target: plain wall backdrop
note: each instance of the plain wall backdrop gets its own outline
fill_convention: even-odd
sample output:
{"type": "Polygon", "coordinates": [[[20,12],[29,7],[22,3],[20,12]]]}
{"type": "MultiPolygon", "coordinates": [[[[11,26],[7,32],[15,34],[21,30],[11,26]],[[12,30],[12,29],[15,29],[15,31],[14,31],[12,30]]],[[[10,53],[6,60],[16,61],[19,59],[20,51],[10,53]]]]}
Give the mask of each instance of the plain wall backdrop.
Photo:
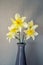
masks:
{"type": "Polygon", "coordinates": [[[15,14],[16,13],[22,14],[20,15],[22,16],[26,16],[27,17],[27,21],[31,20],[32,19],[33,19],[35,23],[39,25],[38,30],[37,28],[37,32],[39,32],[39,34],[34,41],[31,39],[28,40],[26,45],[25,50],[26,55],[27,65],[43,65],[43,0],[0,0],[0,65],[15,65],[16,58],[17,54],[17,44],[15,44],[19,41],[13,39],[10,44],[8,40],[6,40],[6,34],[8,31],[8,27],[11,23],[10,18],[13,18],[15,14]]]}

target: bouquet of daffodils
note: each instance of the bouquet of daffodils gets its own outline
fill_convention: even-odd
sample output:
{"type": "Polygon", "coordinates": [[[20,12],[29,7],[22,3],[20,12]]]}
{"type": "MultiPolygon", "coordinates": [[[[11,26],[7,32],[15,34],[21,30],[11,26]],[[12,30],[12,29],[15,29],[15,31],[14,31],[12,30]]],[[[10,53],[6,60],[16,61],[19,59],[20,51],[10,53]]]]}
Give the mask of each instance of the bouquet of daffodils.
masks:
{"type": "Polygon", "coordinates": [[[19,42],[24,42],[30,38],[31,37],[34,41],[36,35],[37,37],[38,33],[35,31],[38,26],[39,25],[34,24],[33,20],[29,21],[30,22],[25,22],[26,17],[21,17],[18,13],[16,14],[15,15],[15,19],[11,18],[12,25],[8,27],[9,32],[7,34],[7,39],[9,39],[9,43],[12,38],[16,39],[14,38],[18,39],[19,42]],[[21,35],[21,33],[22,33],[22,34],[21,35]],[[21,39],[21,37],[22,37],[22,38],[21,39]]]}

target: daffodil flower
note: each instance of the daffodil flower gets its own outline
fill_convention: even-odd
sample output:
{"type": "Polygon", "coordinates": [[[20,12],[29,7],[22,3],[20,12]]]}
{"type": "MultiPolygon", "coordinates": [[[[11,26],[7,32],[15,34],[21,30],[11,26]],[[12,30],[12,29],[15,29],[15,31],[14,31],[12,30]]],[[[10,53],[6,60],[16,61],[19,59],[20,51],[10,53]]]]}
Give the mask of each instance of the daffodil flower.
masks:
{"type": "Polygon", "coordinates": [[[31,37],[32,37],[34,41],[36,35],[37,37],[38,33],[34,30],[39,26],[37,25],[33,25],[33,21],[32,21],[30,22],[29,23],[29,28],[28,26],[27,30],[24,31],[26,35],[26,40],[30,38],[31,37]]]}
{"type": "Polygon", "coordinates": [[[29,29],[25,30],[26,38],[26,40],[30,38],[31,37],[32,37],[34,41],[35,37],[35,36],[39,35],[38,34],[35,30],[31,28],[32,29],[29,29]]]}
{"type": "Polygon", "coordinates": [[[18,28],[13,28],[13,29],[8,27],[9,31],[10,30],[8,34],[7,32],[7,39],[9,39],[9,43],[11,39],[16,37],[14,36],[17,34],[18,30],[18,28]]]}
{"type": "Polygon", "coordinates": [[[15,37],[14,36],[10,31],[8,34],[7,32],[7,39],[9,39],[9,43],[11,39],[15,37]]]}
{"type": "Polygon", "coordinates": [[[25,17],[20,17],[20,15],[18,14],[15,15],[15,21],[12,17],[11,19],[13,26],[14,24],[16,28],[17,26],[21,33],[22,28],[25,27],[26,28],[27,27],[27,23],[23,21],[27,18],[25,17]]]}

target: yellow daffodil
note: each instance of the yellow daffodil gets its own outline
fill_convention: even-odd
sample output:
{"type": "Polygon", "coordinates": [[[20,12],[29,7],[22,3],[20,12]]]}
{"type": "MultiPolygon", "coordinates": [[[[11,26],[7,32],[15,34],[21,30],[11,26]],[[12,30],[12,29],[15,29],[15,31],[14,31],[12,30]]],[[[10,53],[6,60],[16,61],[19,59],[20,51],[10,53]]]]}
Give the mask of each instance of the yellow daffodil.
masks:
{"type": "Polygon", "coordinates": [[[18,14],[15,15],[15,21],[12,17],[11,20],[13,25],[14,23],[15,27],[18,27],[21,32],[21,30],[24,26],[26,28],[27,27],[27,23],[23,21],[27,18],[25,17],[20,17],[20,15],[18,14]]]}
{"type": "Polygon", "coordinates": [[[7,34],[8,37],[6,38],[9,39],[9,43],[11,39],[14,38],[14,35],[10,32],[8,33],[7,34]]]}
{"type": "Polygon", "coordinates": [[[32,19],[29,23],[28,21],[28,27],[31,28],[33,27],[35,30],[38,26],[39,25],[34,25],[34,24],[32,19]]]}
{"type": "Polygon", "coordinates": [[[26,37],[26,39],[30,39],[28,38],[32,37],[34,41],[36,35],[37,37],[38,33],[33,29],[28,29],[25,31],[26,37]]]}
{"type": "Polygon", "coordinates": [[[7,28],[10,30],[8,34],[7,32],[7,39],[9,39],[9,43],[11,39],[16,37],[14,36],[17,34],[18,30],[18,28],[12,28],[14,29],[7,28]]]}
{"type": "Polygon", "coordinates": [[[38,33],[34,30],[39,26],[37,25],[33,25],[33,21],[32,21],[30,22],[29,23],[29,28],[28,26],[27,30],[24,31],[26,35],[26,39],[30,39],[28,38],[32,37],[34,41],[36,35],[37,37],[38,33]]]}

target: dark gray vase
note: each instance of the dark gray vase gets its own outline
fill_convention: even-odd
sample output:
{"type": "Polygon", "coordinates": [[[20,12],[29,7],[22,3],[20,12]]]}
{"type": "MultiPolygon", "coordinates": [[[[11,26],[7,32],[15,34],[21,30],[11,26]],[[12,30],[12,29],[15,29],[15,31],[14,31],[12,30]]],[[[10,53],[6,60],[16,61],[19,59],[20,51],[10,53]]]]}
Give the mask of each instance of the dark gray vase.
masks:
{"type": "Polygon", "coordinates": [[[18,51],[16,61],[15,65],[27,65],[26,62],[25,50],[25,44],[23,43],[17,43],[18,45],[18,51]]]}

